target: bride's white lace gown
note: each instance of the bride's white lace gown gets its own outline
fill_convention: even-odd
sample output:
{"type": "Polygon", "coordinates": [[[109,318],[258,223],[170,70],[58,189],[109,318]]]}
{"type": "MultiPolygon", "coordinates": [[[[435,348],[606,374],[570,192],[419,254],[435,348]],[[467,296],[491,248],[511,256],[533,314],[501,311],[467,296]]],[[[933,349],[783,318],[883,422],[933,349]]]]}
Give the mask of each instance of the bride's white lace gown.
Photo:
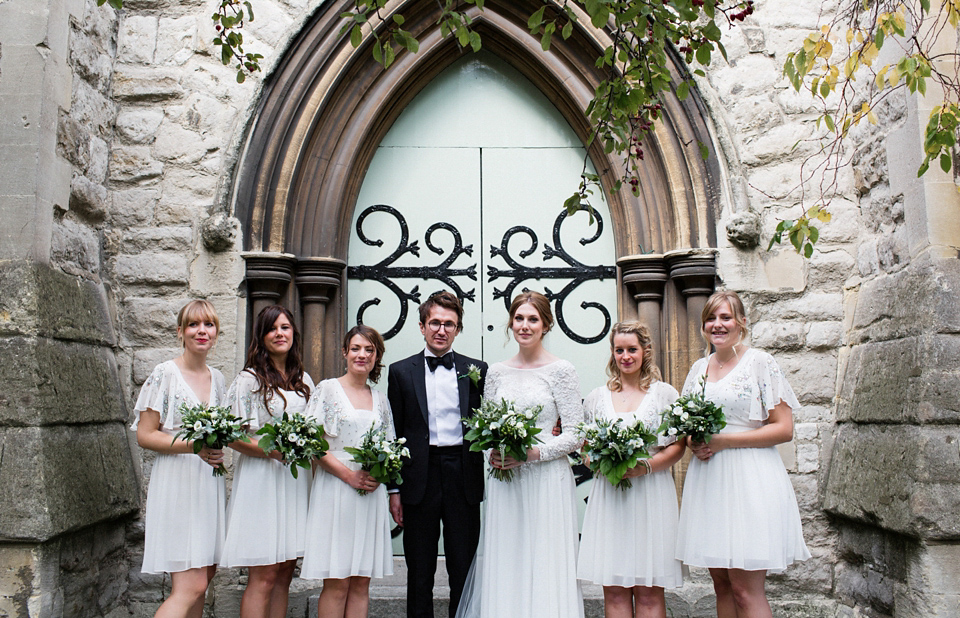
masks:
{"type": "Polygon", "coordinates": [[[566,455],[579,447],[580,441],[575,432],[576,425],[583,420],[583,408],[576,371],[570,362],[559,360],[537,369],[515,369],[500,363],[492,365],[487,373],[484,392],[485,398],[513,400],[519,407],[543,406],[536,425],[541,428],[540,461],[527,463],[516,469],[513,479],[508,482],[487,478],[480,547],[457,613],[457,617],[475,617],[550,618],[583,617],[584,609],[577,577],[577,512],[574,476],[566,455]],[[562,419],[563,433],[556,437],[550,434],[558,418],[562,419]]]}

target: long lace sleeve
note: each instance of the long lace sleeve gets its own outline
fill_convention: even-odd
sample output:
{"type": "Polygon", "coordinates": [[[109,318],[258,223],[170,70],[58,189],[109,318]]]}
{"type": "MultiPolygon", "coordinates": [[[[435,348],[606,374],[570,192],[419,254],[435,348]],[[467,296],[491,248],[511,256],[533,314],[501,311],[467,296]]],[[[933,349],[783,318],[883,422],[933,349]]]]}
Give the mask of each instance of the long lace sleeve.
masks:
{"type": "Polygon", "coordinates": [[[483,398],[491,400],[498,398],[498,393],[502,376],[500,368],[496,363],[488,369],[484,381],[483,398]]]}
{"type": "Polygon", "coordinates": [[[396,436],[392,413],[389,403],[385,395],[378,390],[374,390],[373,392],[378,401],[378,407],[380,415],[381,425],[384,429],[388,440],[394,440],[396,436]]]}
{"type": "Polygon", "coordinates": [[[544,439],[544,443],[539,448],[541,461],[547,461],[562,457],[579,448],[581,441],[576,430],[577,424],[582,421],[584,416],[582,400],[579,389],[579,380],[573,365],[566,361],[561,361],[554,364],[549,376],[549,380],[553,397],[562,423],[562,433],[556,437],[549,436],[544,439]]]}

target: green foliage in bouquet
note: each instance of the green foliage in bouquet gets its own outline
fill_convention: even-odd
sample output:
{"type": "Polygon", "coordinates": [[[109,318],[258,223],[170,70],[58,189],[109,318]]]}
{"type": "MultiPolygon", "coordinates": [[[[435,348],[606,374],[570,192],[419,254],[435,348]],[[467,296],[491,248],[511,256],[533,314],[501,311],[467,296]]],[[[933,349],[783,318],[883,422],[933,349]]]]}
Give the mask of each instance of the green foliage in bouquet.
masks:
{"type": "MultiPolygon", "coordinates": [[[[388,439],[384,427],[378,428],[374,422],[364,435],[359,447],[345,447],[345,451],[353,456],[353,461],[357,463],[379,483],[392,483],[398,485],[402,484],[401,471],[406,459],[410,457],[409,449],[404,446],[406,439],[402,437],[392,440],[388,439]]],[[[367,490],[357,489],[359,495],[365,495],[367,490]]]]}
{"type": "Polygon", "coordinates": [[[706,376],[701,376],[698,382],[701,390],[680,397],[662,413],[663,421],[658,431],[671,436],[683,435],[690,436],[695,442],[708,443],[713,435],[719,433],[726,425],[726,419],[721,406],[710,401],[705,398],[706,376]]]}
{"type": "MultiPolygon", "coordinates": [[[[502,459],[507,455],[521,461],[526,461],[528,449],[541,440],[535,436],[542,430],[536,426],[536,420],[543,406],[537,406],[519,411],[511,400],[502,399],[498,402],[485,398],[481,402],[481,407],[474,410],[473,414],[463,422],[470,428],[464,438],[471,441],[470,450],[476,452],[491,449],[499,450],[502,459]]],[[[508,481],[512,479],[514,471],[492,468],[491,475],[502,481],[508,481]]]]}
{"type": "MultiPolygon", "coordinates": [[[[186,441],[192,441],[193,450],[195,454],[200,452],[205,446],[214,449],[221,449],[234,441],[249,441],[241,418],[234,415],[230,407],[201,405],[192,406],[182,403],[179,408],[181,419],[181,429],[175,434],[171,444],[175,443],[177,438],[181,438],[186,441]]],[[[226,467],[221,464],[213,469],[213,476],[222,476],[226,474],[226,467]]]]}
{"type": "Polygon", "coordinates": [[[294,478],[298,478],[298,468],[310,469],[313,460],[324,456],[330,447],[324,436],[323,427],[314,420],[299,413],[289,414],[285,411],[277,422],[264,425],[256,433],[263,436],[257,445],[268,454],[275,450],[281,454],[283,462],[288,465],[294,478]]]}
{"type": "Polygon", "coordinates": [[[649,459],[648,447],[657,442],[657,435],[648,430],[640,419],[628,425],[621,418],[613,421],[602,417],[591,423],[580,423],[576,428],[585,441],[584,451],[589,461],[589,467],[596,474],[602,474],[612,485],[621,490],[632,487],[631,479],[623,478],[627,471],[635,467],[641,459],[649,459]]]}

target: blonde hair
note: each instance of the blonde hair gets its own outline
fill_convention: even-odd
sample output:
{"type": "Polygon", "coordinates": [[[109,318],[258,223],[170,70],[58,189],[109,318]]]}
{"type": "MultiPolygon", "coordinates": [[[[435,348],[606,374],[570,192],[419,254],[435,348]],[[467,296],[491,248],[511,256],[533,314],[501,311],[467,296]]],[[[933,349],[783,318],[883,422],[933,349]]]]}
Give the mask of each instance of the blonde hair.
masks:
{"type": "Polygon", "coordinates": [[[217,336],[220,331],[220,325],[218,316],[214,307],[209,301],[202,299],[191,300],[181,308],[177,317],[177,335],[181,345],[184,346],[182,335],[187,325],[193,321],[209,321],[213,323],[216,329],[217,336]]]}
{"type": "Polygon", "coordinates": [[[736,292],[728,290],[714,292],[707,300],[701,315],[701,335],[707,343],[707,352],[709,355],[710,349],[710,344],[704,329],[707,320],[723,303],[727,303],[733,315],[735,321],[741,329],[738,344],[742,342],[749,335],[749,331],[745,309],[742,301],[736,292]]]}
{"type": "Polygon", "coordinates": [[[621,371],[616,361],[614,353],[614,340],[617,334],[628,335],[634,335],[643,351],[643,356],[640,369],[640,386],[641,390],[647,390],[653,382],[661,380],[661,373],[654,361],[652,343],[652,337],[647,326],[638,321],[618,322],[612,326],[609,338],[611,347],[611,352],[606,371],[608,375],[607,388],[614,392],[621,391],[623,387],[621,371]]]}

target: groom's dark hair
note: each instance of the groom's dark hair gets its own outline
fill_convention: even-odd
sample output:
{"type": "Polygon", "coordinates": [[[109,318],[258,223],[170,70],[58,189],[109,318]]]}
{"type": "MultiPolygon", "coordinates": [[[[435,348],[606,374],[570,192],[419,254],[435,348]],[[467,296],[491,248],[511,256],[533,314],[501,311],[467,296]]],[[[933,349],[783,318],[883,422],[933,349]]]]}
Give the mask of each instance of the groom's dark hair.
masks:
{"type": "Polygon", "coordinates": [[[419,307],[419,318],[420,324],[426,324],[431,309],[435,306],[441,307],[455,312],[457,316],[457,330],[458,334],[462,330],[463,322],[463,307],[457,296],[446,290],[441,290],[430,295],[419,307]]]}

